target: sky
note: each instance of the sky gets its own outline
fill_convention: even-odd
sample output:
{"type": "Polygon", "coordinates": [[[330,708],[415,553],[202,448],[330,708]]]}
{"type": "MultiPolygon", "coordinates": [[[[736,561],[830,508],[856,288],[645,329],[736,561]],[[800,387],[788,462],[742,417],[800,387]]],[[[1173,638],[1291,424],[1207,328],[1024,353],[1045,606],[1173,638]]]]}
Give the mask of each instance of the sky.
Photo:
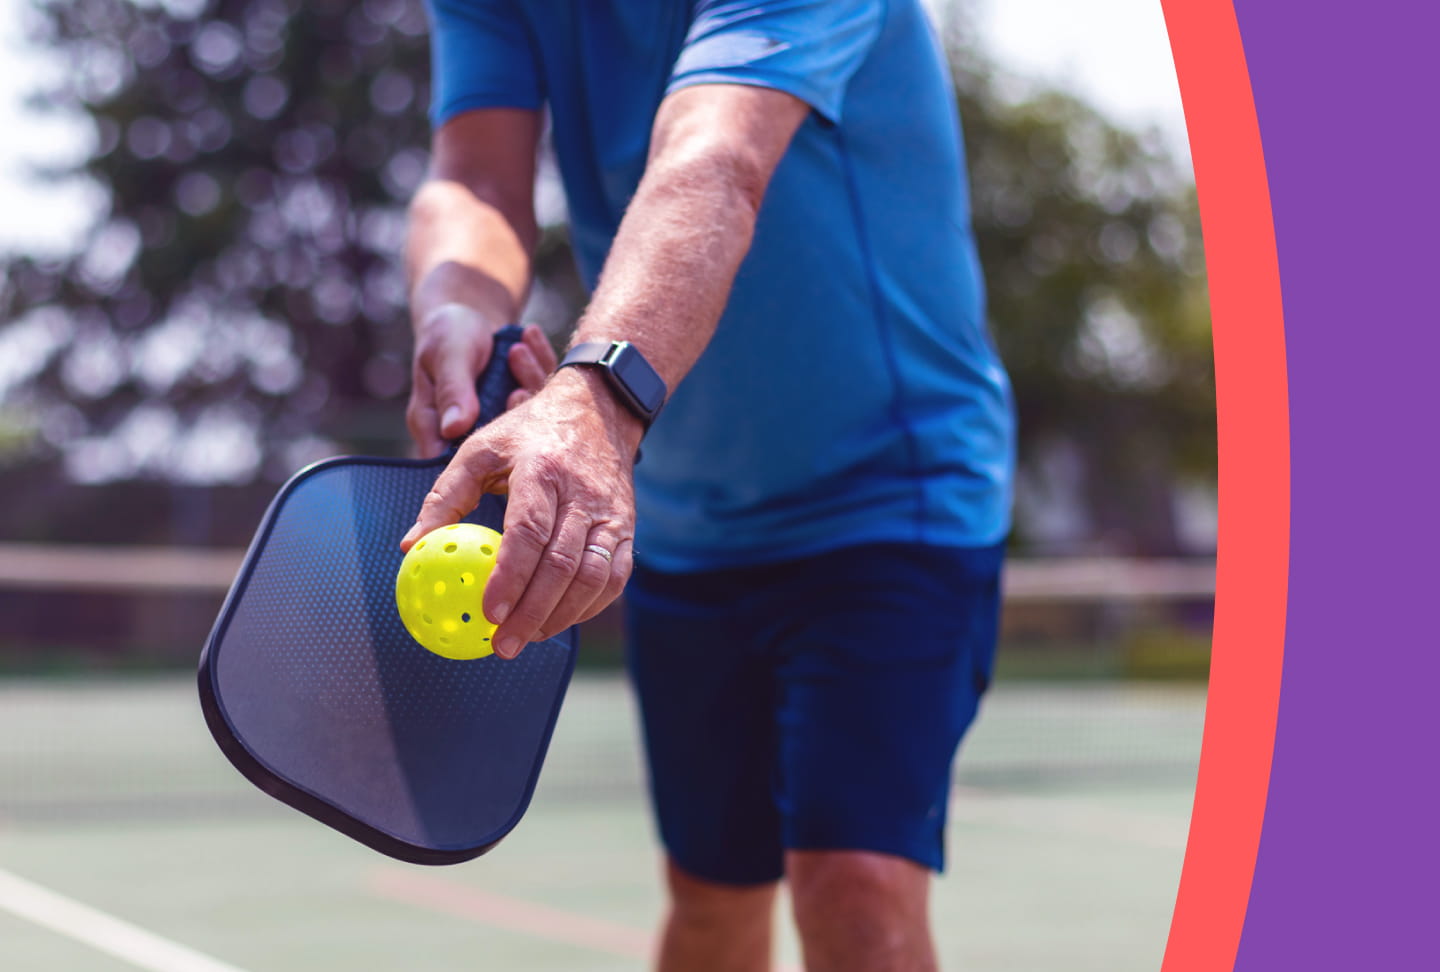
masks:
{"type": "MultiPolygon", "coordinates": [[[[1117,120],[1135,127],[1159,126],[1180,158],[1189,158],[1179,94],[1159,0],[973,0],[981,39],[1001,64],[1017,74],[1069,86],[1117,120]]],[[[29,0],[0,0],[0,250],[61,253],[80,238],[96,208],[96,196],[77,187],[39,184],[25,173],[36,164],[61,164],[82,155],[89,140],[84,126],[38,115],[24,107],[23,98],[55,68],[42,53],[24,44],[21,19],[29,0]]],[[[925,0],[932,9],[944,9],[947,0],[925,0]]]]}
{"type": "Polygon", "coordinates": [[[980,33],[984,44],[1001,64],[1020,74],[1073,89],[1117,120],[1135,127],[1159,126],[1179,157],[1188,161],[1188,147],[1178,85],[1160,0],[978,0],[980,33]]]}
{"type": "Polygon", "coordinates": [[[77,239],[89,222],[97,201],[96,196],[71,186],[38,185],[26,172],[35,165],[60,164],[81,157],[88,142],[86,131],[74,123],[36,113],[24,105],[25,96],[52,76],[56,66],[33,47],[24,43],[22,30],[23,16],[30,0],[0,0],[0,250],[26,250],[52,253],[61,250],[77,239]]]}

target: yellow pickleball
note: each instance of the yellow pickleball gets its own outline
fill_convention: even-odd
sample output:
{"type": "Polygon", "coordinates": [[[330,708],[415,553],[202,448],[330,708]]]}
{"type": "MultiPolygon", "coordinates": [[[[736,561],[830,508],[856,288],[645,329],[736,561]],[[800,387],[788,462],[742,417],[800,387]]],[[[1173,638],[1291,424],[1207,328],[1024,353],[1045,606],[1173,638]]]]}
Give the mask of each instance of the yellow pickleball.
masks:
{"type": "Polygon", "coordinates": [[[406,553],[396,579],[396,603],[400,617],[413,638],[425,648],[447,658],[462,660],[479,658],[492,654],[491,639],[497,626],[488,621],[481,608],[485,586],[494,567],[502,535],[481,525],[462,523],[439,528],[425,535],[406,553]]]}

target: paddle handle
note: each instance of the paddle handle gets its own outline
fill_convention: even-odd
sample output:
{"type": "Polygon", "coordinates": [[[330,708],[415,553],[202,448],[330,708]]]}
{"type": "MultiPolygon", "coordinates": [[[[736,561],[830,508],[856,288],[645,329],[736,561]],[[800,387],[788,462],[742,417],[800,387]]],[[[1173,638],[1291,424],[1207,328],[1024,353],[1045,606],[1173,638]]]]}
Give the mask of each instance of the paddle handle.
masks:
{"type": "Polygon", "coordinates": [[[479,401],[479,412],[476,430],[504,413],[510,394],[519,387],[508,365],[508,352],[522,337],[522,328],[512,323],[496,332],[493,339],[493,348],[487,365],[477,379],[476,388],[479,401]]]}

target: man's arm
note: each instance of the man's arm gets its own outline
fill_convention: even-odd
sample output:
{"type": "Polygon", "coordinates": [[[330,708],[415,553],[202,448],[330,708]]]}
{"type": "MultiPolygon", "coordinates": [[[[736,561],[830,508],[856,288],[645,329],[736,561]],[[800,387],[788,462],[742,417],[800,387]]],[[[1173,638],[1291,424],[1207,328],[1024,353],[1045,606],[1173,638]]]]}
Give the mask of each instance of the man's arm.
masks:
{"type": "MultiPolygon", "coordinates": [[[[634,521],[632,459],[644,429],[592,369],[569,368],[556,374],[534,398],[470,438],[437,482],[403,544],[407,547],[429,530],[456,521],[475,506],[484,491],[510,492],[504,543],[485,595],[485,614],[500,625],[495,636],[496,653],[510,658],[526,643],[595,615],[618,596],[631,570],[634,521]],[[611,552],[608,559],[587,549],[592,546],[611,552]]],[[[593,299],[577,329],[576,341],[627,340],[636,345],[673,391],[703,351],[723,310],[735,274],[751,242],[758,210],[772,173],[809,110],[804,102],[776,90],[742,85],[708,84],[685,88],[667,97],[657,114],[647,170],[621,224],[593,299]]]]}
{"type": "Polygon", "coordinates": [[[680,90],[664,101],[657,115],[646,173],[620,227],[598,289],[577,330],[575,341],[629,340],[639,348],[673,391],[703,351],[725,306],[735,274],[750,245],[757,213],[770,178],[809,108],[804,102],[772,89],[737,85],[703,85],[680,90]]]}
{"type": "MultiPolygon", "coordinates": [[[[437,129],[433,140],[431,172],[411,203],[406,262],[411,288],[411,310],[415,339],[413,382],[406,422],[422,454],[439,455],[446,442],[469,431],[479,414],[473,381],[487,363],[495,331],[516,319],[530,285],[533,249],[538,236],[533,209],[535,151],[540,125],[538,112],[512,109],[488,109],[463,113],[437,129]]],[[[531,328],[510,361],[523,386],[536,390],[554,365],[553,355],[538,328],[531,328]]]]}

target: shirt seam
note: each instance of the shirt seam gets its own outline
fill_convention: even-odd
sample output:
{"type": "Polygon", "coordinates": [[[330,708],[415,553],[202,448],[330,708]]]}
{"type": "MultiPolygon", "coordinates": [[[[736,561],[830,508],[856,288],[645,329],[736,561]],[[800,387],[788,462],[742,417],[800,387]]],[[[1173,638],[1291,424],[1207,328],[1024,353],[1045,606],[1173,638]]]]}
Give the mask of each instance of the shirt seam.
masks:
{"type": "Polygon", "coordinates": [[[893,324],[879,284],[876,264],[858,188],[852,159],[843,130],[836,127],[835,135],[853,223],[864,267],[885,368],[891,385],[890,416],[895,425],[901,429],[906,458],[905,478],[914,484],[914,538],[918,543],[924,539],[927,505],[925,485],[920,476],[918,435],[909,416],[894,343],[893,324]]]}

